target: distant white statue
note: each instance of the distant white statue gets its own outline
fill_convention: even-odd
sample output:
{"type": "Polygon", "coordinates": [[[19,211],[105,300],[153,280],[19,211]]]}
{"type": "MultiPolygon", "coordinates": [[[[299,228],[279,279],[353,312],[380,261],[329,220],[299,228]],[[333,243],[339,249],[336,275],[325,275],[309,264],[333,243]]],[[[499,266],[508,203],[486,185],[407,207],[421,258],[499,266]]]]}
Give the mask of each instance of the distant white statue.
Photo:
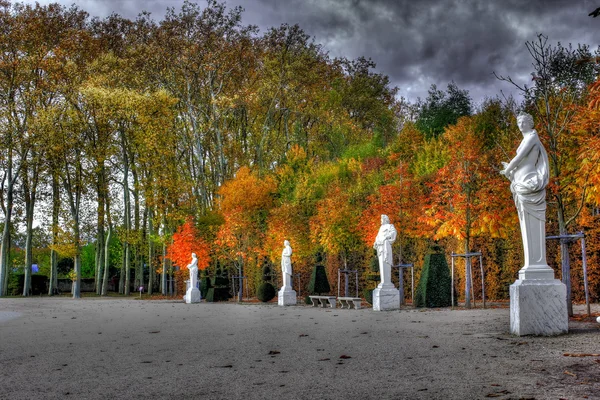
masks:
{"type": "Polygon", "coordinates": [[[197,287],[198,279],[198,261],[197,257],[195,253],[192,253],[192,260],[191,262],[187,267],[189,271],[190,275],[190,287],[194,288],[197,287]]]}
{"type": "Polygon", "coordinates": [[[190,277],[189,281],[189,285],[186,291],[186,293],[183,297],[186,303],[196,303],[200,302],[201,298],[201,294],[198,285],[198,260],[196,254],[192,252],[192,261],[187,267],[189,271],[190,277]]]}
{"type": "Polygon", "coordinates": [[[287,287],[291,288],[292,272],[292,265],[291,261],[292,249],[288,240],[284,240],[284,248],[282,252],[281,260],[281,264],[283,280],[283,288],[287,287]]]}
{"type": "Polygon", "coordinates": [[[549,166],[548,157],[535,129],[532,116],[526,113],[520,113],[517,118],[517,124],[523,135],[523,139],[517,150],[515,157],[508,163],[502,162],[504,168],[500,173],[508,178],[512,182],[510,187],[518,213],[524,250],[524,266],[520,273],[521,279],[526,278],[525,271],[530,270],[533,274],[537,270],[545,275],[552,271],[547,265],[546,258],[545,222],[546,202],[546,187],[549,181],[549,166]]]}
{"type": "Polygon", "coordinates": [[[391,278],[391,268],[393,264],[393,260],[392,245],[395,241],[397,236],[397,232],[393,224],[391,224],[388,215],[381,215],[381,226],[377,235],[373,246],[377,251],[381,281],[378,287],[382,288],[385,286],[393,285],[391,278]]]}

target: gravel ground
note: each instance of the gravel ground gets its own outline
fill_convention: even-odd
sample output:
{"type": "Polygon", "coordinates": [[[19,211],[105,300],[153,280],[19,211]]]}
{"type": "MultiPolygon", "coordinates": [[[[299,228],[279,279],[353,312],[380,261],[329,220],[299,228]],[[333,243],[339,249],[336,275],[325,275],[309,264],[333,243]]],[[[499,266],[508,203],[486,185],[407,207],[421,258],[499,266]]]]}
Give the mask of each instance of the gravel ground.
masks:
{"type": "Polygon", "coordinates": [[[509,334],[509,310],[505,308],[462,310],[415,310],[411,308],[388,312],[375,312],[371,309],[351,310],[314,308],[306,306],[280,308],[275,304],[200,303],[188,304],[178,301],[154,301],[90,298],[78,300],[45,297],[21,299],[0,298],[0,399],[137,399],[233,399],[486,399],[600,399],[600,356],[580,355],[600,352],[600,323],[585,321],[571,321],[569,334],[556,337],[514,337],[509,334]]]}

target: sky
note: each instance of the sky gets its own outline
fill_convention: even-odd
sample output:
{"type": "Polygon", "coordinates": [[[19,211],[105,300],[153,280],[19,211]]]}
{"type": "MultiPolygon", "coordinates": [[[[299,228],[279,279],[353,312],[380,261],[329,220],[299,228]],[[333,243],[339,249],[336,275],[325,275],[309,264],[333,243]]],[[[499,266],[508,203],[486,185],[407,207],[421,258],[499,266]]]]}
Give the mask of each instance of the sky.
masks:
{"type": "MultiPolygon", "coordinates": [[[[364,56],[376,62],[378,72],[388,75],[392,85],[399,88],[398,95],[414,102],[418,98],[425,99],[432,83],[444,90],[452,80],[462,89],[468,90],[476,105],[485,98],[512,94],[518,97],[518,93],[510,84],[498,80],[493,74],[509,76],[518,84],[527,84],[531,82],[532,61],[525,44],[536,40],[539,33],[547,36],[550,44],[588,44],[593,51],[600,45],[600,17],[594,18],[587,15],[600,6],[600,0],[225,0],[227,7],[243,6],[242,24],[257,25],[262,33],[283,23],[297,24],[332,56],[353,59],[364,56]]],[[[149,11],[156,21],[163,19],[167,8],[180,9],[183,0],[38,0],[40,4],[56,2],[69,6],[73,3],[93,16],[104,17],[114,13],[133,19],[142,11],[149,11]]],[[[202,7],[206,4],[205,0],[197,0],[202,7]]]]}

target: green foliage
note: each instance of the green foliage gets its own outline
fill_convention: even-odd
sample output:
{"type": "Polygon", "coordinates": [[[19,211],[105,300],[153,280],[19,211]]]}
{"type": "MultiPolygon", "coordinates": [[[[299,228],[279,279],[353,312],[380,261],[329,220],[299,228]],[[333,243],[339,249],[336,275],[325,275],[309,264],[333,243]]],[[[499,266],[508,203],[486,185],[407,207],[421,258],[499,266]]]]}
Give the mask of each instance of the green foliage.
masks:
{"type": "Polygon", "coordinates": [[[363,292],[363,297],[365,298],[366,302],[372,305],[373,303],[373,293],[374,289],[364,289],[363,292]]]}
{"type": "MultiPolygon", "coordinates": [[[[9,275],[8,284],[8,294],[15,296],[22,295],[23,293],[24,277],[24,273],[13,273],[9,275]]],[[[31,293],[29,294],[36,295],[43,294],[47,293],[48,278],[42,274],[31,274],[31,293]]]]}
{"type": "Polygon", "coordinates": [[[217,267],[214,278],[212,280],[213,286],[209,288],[206,293],[206,302],[212,302],[225,301],[232,297],[230,293],[230,282],[226,271],[218,266],[217,267]]]}
{"type": "Polygon", "coordinates": [[[206,271],[207,270],[201,270],[200,287],[199,289],[201,293],[201,298],[206,298],[209,288],[211,288],[211,279],[208,275],[206,271]]]}
{"type": "Polygon", "coordinates": [[[433,249],[432,253],[426,255],[423,268],[416,292],[415,297],[415,307],[444,307],[451,306],[451,277],[445,256],[439,247],[433,249]]]}
{"type": "Polygon", "coordinates": [[[383,146],[378,146],[374,139],[373,141],[348,147],[343,154],[343,159],[349,159],[364,160],[364,159],[377,156],[379,149],[383,146]]]}
{"type": "Polygon", "coordinates": [[[272,279],[272,273],[271,266],[269,262],[265,262],[262,269],[262,281],[265,282],[270,282],[272,279]]]}
{"type": "Polygon", "coordinates": [[[259,286],[257,290],[257,298],[262,302],[268,302],[274,298],[276,293],[274,286],[270,283],[268,282],[264,282],[259,285],[259,286]]]}
{"type": "Polygon", "coordinates": [[[447,126],[455,124],[460,117],[471,115],[472,110],[471,99],[467,90],[460,90],[453,81],[448,85],[446,93],[436,88],[436,85],[432,85],[428,92],[428,97],[422,105],[416,124],[417,128],[428,138],[434,138],[440,136],[444,131],[447,126]]]}
{"type": "Polygon", "coordinates": [[[95,258],[96,254],[95,249],[95,245],[90,243],[86,245],[81,248],[81,278],[94,278],[95,274],[95,262],[96,264],[95,258]]]}
{"type": "Polygon", "coordinates": [[[309,293],[319,295],[329,293],[330,287],[324,265],[316,265],[313,269],[308,287],[309,293]]]}

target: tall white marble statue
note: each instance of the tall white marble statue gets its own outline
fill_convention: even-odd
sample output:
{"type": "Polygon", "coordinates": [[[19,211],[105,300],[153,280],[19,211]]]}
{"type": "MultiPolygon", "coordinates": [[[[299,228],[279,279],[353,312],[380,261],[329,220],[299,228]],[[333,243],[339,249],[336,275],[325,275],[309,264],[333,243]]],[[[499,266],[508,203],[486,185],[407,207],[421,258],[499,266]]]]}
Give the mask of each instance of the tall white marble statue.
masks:
{"type": "Polygon", "coordinates": [[[373,247],[377,252],[379,263],[380,276],[381,280],[379,287],[389,286],[391,284],[391,268],[393,264],[393,260],[392,245],[395,241],[397,236],[397,232],[393,224],[391,224],[388,215],[381,215],[381,225],[375,240],[373,247]]]}
{"type": "Polygon", "coordinates": [[[511,309],[511,333],[518,335],[551,335],[568,332],[568,318],[566,306],[566,286],[554,278],[554,271],[547,265],[546,254],[545,214],[546,210],[546,187],[549,181],[549,164],[547,154],[533,126],[533,119],[530,114],[522,113],[517,116],[517,124],[524,137],[517,150],[515,157],[508,163],[503,163],[504,168],[500,173],[511,181],[510,187],[518,214],[524,251],[524,266],[519,272],[519,279],[510,287],[511,309]]]}
{"type": "Polygon", "coordinates": [[[377,311],[398,309],[400,306],[400,299],[399,290],[397,290],[391,280],[391,270],[393,263],[393,258],[392,245],[395,241],[397,236],[397,232],[393,224],[391,224],[388,215],[381,215],[381,225],[377,235],[373,246],[377,251],[381,281],[373,293],[373,309],[377,311]]]}
{"type": "Polygon", "coordinates": [[[288,240],[284,240],[284,248],[282,252],[281,260],[281,264],[283,280],[283,287],[292,287],[292,282],[291,284],[292,276],[292,265],[291,261],[292,249],[288,240]]]}
{"type": "Polygon", "coordinates": [[[291,259],[292,253],[292,249],[288,240],[285,240],[281,258],[281,266],[282,270],[283,284],[278,294],[278,305],[281,306],[296,305],[297,301],[297,295],[292,286],[292,272],[293,274],[291,259]]]}
{"type": "Polygon", "coordinates": [[[184,299],[187,303],[196,303],[200,302],[201,298],[200,292],[198,288],[198,260],[196,254],[192,252],[192,259],[191,263],[187,267],[190,274],[190,278],[188,282],[188,287],[185,294],[184,299]]]}

